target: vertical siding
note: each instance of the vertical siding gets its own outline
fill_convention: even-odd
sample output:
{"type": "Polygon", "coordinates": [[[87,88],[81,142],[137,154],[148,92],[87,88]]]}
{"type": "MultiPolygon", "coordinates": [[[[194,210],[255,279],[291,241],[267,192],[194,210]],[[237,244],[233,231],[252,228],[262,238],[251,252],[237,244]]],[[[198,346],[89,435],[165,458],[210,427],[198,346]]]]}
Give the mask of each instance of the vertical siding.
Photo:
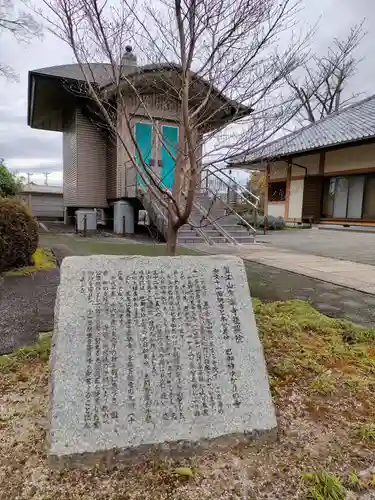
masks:
{"type": "Polygon", "coordinates": [[[117,136],[117,190],[117,198],[126,197],[136,197],[136,171],[130,158],[122,142],[123,140],[126,145],[129,152],[131,150],[133,158],[135,154],[134,147],[126,121],[123,116],[120,107],[118,117],[118,131],[121,138],[117,136]]]}
{"type": "Polygon", "coordinates": [[[31,209],[34,216],[41,218],[45,217],[50,218],[63,218],[64,214],[63,199],[62,195],[54,195],[33,193],[31,196],[31,209]]]}
{"type": "Polygon", "coordinates": [[[320,222],[321,206],[323,191],[323,176],[312,176],[304,178],[304,190],[303,194],[302,215],[302,219],[308,219],[312,218],[314,222],[320,222]]]}
{"type": "Polygon", "coordinates": [[[77,133],[77,151],[78,177],[77,206],[82,207],[90,207],[103,208],[107,206],[107,201],[106,197],[107,191],[107,155],[105,135],[105,131],[97,126],[91,121],[83,115],[81,111],[77,109],[76,113],[77,133]]]}
{"type": "Polygon", "coordinates": [[[108,134],[106,141],[107,165],[107,199],[115,199],[117,196],[117,192],[116,188],[117,182],[117,136],[113,136],[108,134]]]}
{"type": "Polygon", "coordinates": [[[77,190],[77,151],[76,128],[75,114],[73,114],[64,118],[63,138],[63,196],[64,206],[76,206],[77,190]]]}

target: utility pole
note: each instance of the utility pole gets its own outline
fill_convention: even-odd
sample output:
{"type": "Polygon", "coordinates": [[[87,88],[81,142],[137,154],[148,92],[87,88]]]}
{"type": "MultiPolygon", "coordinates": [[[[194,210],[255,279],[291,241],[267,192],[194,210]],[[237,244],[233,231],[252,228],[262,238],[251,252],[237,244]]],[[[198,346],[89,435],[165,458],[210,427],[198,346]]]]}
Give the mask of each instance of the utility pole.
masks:
{"type": "Polygon", "coordinates": [[[27,175],[28,183],[29,184],[30,184],[30,180],[32,175],[34,174],[29,172],[25,175],[27,175]]]}
{"type": "Polygon", "coordinates": [[[50,172],[44,172],[45,180],[44,185],[48,186],[48,177],[50,174],[50,172]]]}

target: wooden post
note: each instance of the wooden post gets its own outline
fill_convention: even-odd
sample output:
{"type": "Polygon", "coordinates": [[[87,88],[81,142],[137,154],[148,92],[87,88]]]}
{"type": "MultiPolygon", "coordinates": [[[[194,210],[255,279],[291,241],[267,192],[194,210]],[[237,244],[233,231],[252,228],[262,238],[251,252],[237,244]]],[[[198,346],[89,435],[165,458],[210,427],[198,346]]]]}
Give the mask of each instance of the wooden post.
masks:
{"type": "Polygon", "coordinates": [[[264,214],[265,216],[268,215],[268,190],[270,174],[270,166],[268,162],[265,169],[264,189],[264,214]]]}
{"type": "Polygon", "coordinates": [[[270,175],[270,165],[268,161],[265,169],[264,190],[264,234],[268,233],[267,232],[268,227],[268,191],[270,175]]]}
{"type": "Polygon", "coordinates": [[[126,223],[125,216],[123,216],[122,232],[123,236],[127,235],[126,234],[126,223]]]}
{"type": "Polygon", "coordinates": [[[84,214],[84,237],[88,236],[87,235],[87,214],[84,214]]]}
{"type": "Polygon", "coordinates": [[[285,222],[288,219],[289,215],[290,192],[291,183],[292,171],[292,165],[288,162],[287,171],[286,190],[285,197],[285,201],[284,218],[285,222]]]}

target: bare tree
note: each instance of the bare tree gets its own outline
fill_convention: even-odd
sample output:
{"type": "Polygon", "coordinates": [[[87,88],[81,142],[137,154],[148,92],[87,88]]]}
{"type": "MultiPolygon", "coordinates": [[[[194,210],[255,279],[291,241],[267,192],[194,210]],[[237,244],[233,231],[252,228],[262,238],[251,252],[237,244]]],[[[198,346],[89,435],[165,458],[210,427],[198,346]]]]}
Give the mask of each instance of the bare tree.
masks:
{"type": "Polygon", "coordinates": [[[312,55],[302,67],[303,71],[298,70],[299,78],[293,74],[287,74],[286,79],[296,101],[302,123],[309,122],[313,123],[337,110],[341,107],[349,104],[352,100],[357,98],[359,94],[352,94],[343,99],[343,93],[350,79],[356,72],[360,60],[356,57],[355,52],[365,35],[363,23],[352,27],[348,36],[343,39],[335,38],[332,45],[328,49],[327,53],[322,56],[312,55]]]}
{"type": "MultiPolygon", "coordinates": [[[[0,0],[0,34],[9,33],[14,36],[17,41],[22,42],[27,42],[34,36],[40,36],[41,32],[40,25],[35,20],[33,16],[29,13],[15,8],[12,0],[0,0]]],[[[17,80],[17,75],[14,71],[11,66],[0,63],[0,74],[11,80],[17,80]]]]}
{"type": "Polygon", "coordinates": [[[281,113],[282,105],[280,90],[286,77],[300,64],[306,41],[289,40],[282,51],[278,41],[294,23],[299,0],[160,0],[142,4],[132,0],[112,4],[107,0],[43,0],[45,8],[39,12],[52,32],[70,46],[84,76],[85,84],[77,90],[89,100],[98,120],[125,150],[126,168],[134,168],[153,204],[168,213],[168,229],[167,248],[170,255],[175,253],[178,229],[189,221],[202,169],[208,168],[220,157],[222,162],[250,144],[258,144],[270,137],[290,119],[281,113]],[[134,133],[134,119],[139,110],[153,124],[156,137],[169,151],[175,162],[173,189],[167,189],[141,151],[134,133]],[[176,122],[179,128],[178,144],[175,148],[165,140],[156,122],[148,99],[151,88],[163,96],[165,105],[173,105],[176,110],[176,122]],[[150,65],[134,69],[126,66],[126,44],[132,45],[141,59],[150,65]],[[95,72],[97,62],[106,63],[106,76],[111,82],[104,87],[97,79],[95,72]]]}

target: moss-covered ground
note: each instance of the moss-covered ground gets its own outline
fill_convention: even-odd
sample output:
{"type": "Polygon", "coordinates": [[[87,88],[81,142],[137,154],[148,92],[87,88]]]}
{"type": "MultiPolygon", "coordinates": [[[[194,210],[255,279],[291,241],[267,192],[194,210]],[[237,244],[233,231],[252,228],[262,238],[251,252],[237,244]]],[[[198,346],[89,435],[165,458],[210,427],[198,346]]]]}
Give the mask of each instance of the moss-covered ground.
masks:
{"type": "Polygon", "coordinates": [[[341,500],[375,490],[375,331],[323,316],[307,303],[299,301],[264,303],[254,300],[256,318],[264,349],[279,426],[278,441],[258,446],[254,443],[210,452],[181,462],[161,460],[119,467],[109,471],[99,465],[96,469],[55,472],[48,469],[46,458],[47,443],[48,363],[50,336],[43,336],[37,344],[0,358],[0,499],[39,500],[87,499],[136,500],[267,500],[300,500],[304,499],[327,500],[341,500]],[[178,467],[188,467],[194,475],[181,475],[174,473],[178,467]]]}
{"type": "Polygon", "coordinates": [[[38,248],[33,255],[33,265],[14,269],[8,271],[3,274],[6,276],[27,276],[36,272],[41,271],[47,271],[52,269],[56,267],[56,262],[53,254],[51,250],[47,248],[38,248]]]}

